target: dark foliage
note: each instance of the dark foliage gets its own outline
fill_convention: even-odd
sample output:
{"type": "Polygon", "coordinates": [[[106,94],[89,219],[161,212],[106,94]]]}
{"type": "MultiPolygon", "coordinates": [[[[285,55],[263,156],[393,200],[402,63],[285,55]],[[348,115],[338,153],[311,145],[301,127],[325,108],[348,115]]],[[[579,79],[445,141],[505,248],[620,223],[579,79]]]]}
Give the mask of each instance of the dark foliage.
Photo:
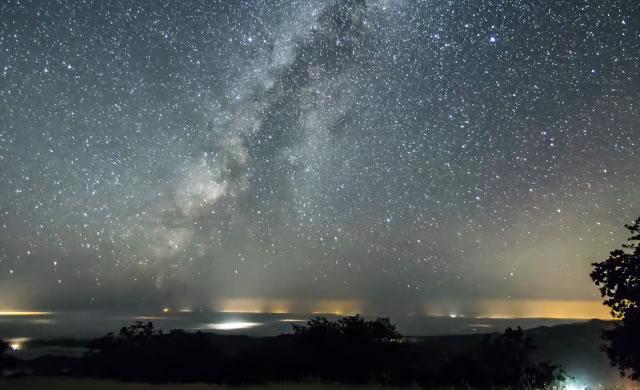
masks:
{"type": "Polygon", "coordinates": [[[631,234],[627,244],[623,244],[621,249],[612,251],[609,258],[599,263],[593,263],[594,269],[590,276],[599,288],[605,304],[611,308],[611,314],[623,320],[614,329],[603,331],[603,338],[608,342],[604,348],[607,352],[612,365],[619,368],[621,375],[627,375],[636,380],[640,379],[640,217],[631,225],[625,225],[631,234]]]}
{"type": "Polygon", "coordinates": [[[0,338],[0,375],[1,377],[4,369],[12,368],[15,364],[15,359],[7,354],[7,351],[9,351],[10,347],[9,343],[4,341],[0,338]]]}
{"type": "Polygon", "coordinates": [[[216,351],[208,341],[206,335],[200,333],[188,334],[184,332],[174,331],[167,335],[154,329],[151,322],[145,324],[139,321],[130,326],[121,328],[119,335],[115,336],[111,333],[104,337],[93,341],[88,345],[90,350],[87,356],[87,374],[127,380],[164,382],[173,381],[207,381],[213,379],[210,375],[211,369],[216,360],[216,351]]]}
{"type": "Polygon", "coordinates": [[[291,382],[314,380],[347,383],[376,383],[399,385],[421,382],[425,385],[440,384],[470,384],[481,386],[533,384],[543,386],[555,379],[555,367],[545,364],[533,364],[527,359],[533,347],[521,330],[508,330],[504,335],[489,337],[472,342],[472,347],[442,361],[440,356],[436,358],[419,342],[406,342],[387,318],[368,321],[359,316],[332,321],[319,317],[310,320],[306,326],[294,326],[294,333],[275,337],[255,338],[244,336],[224,336],[208,333],[189,333],[179,330],[163,333],[154,329],[152,324],[139,322],[121,330],[118,335],[111,334],[91,342],[91,350],[85,358],[83,371],[86,375],[134,381],[159,382],[206,382],[236,384],[246,383],[291,382]]]}
{"type": "Polygon", "coordinates": [[[307,322],[306,326],[293,325],[294,334],[304,338],[322,341],[326,338],[333,338],[340,339],[345,342],[354,343],[372,343],[395,342],[401,341],[402,337],[388,318],[378,318],[375,320],[367,321],[358,315],[348,317],[344,317],[336,322],[332,322],[323,317],[317,317],[307,322]]]}
{"type": "MultiPolygon", "coordinates": [[[[240,336],[222,336],[200,333],[187,333],[181,330],[173,330],[168,334],[155,330],[152,323],[137,322],[129,327],[121,329],[118,336],[111,334],[91,342],[89,346],[86,373],[90,375],[122,379],[161,382],[184,381],[196,381],[234,383],[260,383],[270,381],[306,380],[310,378],[363,383],[373,380],[388,381],[404,368],[393,360],[398,357],[400,335],[387,318],[368,322],[356,315],[333,322],[319,317],[310,321],[306,327],[294,327],[294,334],[270,338],[256,339],[240,336]],[[398,344],[395,349],[391,344],[398,344]]],[[[409,378],[408,373],[403,373],[404,377],[409,378]]]]}
{"type": "Polygon", "coordinates": [[[604,346],[612,366],[617,366],[622,376],[628,376],[634,380],[640,380],[640,316],[637,311],[629,311],[622,321],[612,329],[603,331],[603,337],[608,343],[604,346]]]}
{"type": "Polygon", "coordinates": [[[9,347],[8,343],[0,339],[0,375],[2,375],[2,370],[4,369],[5,361],[6,358],[5,355],[9,347]]]}
{"type": "Polygon", "coordinates": [[[380,318],[368,322],[358,315],[351,317],[345,317],[334,323],[320,316],[309,321],[306,326],[294,326],[294,353],[297,357],[295,362],[297,371],[304,377],[316,377],[324,380],[363,383],[374,381],[384,383],[408,383],[411,377],[406,363],[410,360],[410,347],[401,343],[402,337],[388,318],[380,318]]]}
{"type": "Polygon", "coordinates": [[[441,372],[440,382],[476,387],[511,387],[522,388],[526,387],[539,388],[546,388],[555,381],[562,381],[564,376],[558,366],[551,365],[547,362],[535,363],[531,361],[531,354],[536,348],[519,326],[516,330],[509,328],[501,335],[488,335],[483,339],[478,348],[450,361],[441,372]]]}

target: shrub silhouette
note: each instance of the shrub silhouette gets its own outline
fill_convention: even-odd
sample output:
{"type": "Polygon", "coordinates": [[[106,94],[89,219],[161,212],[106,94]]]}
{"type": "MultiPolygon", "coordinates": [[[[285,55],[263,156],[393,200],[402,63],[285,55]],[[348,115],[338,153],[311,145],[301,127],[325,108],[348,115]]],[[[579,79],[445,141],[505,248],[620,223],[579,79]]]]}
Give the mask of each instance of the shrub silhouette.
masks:
{"type": "Polygon", "coordinates": [[[601,262],[593,263],[594,269],[590,275],[592,279],[599,288],[601,295],[605,299],[604,304],[610,307],[612,315],[623,320],[614,328],[603,332],[603,337],[608,343],[604,347],[613,366],[617,366],[622,376],[627,375],[635,380],[640,380],[640,217],[631,225],[624,225],[631,233],[627,244],[623,244],[621,249],[610,252],[609,258],[601,262]]]}
{"type": "Polygon", "coordinates": [[[338,323],[329,321],[326,317],[317,317],[307,322],[307,326],[301,326],[296,324],[292,324],[295,336],[303,337],[309,340],[322,341],[334,340],[341,336],[342,332],[338,323]]]}
{"type": "Polygon", "coordinates": [[[523,330],[519,327],[515,330],[509,327],[500,335],[487,335],[476,349],[450,362],[442,372],[443,376],[441,382],[450,383],[454,380],[453,384],[477,387],[499,387],[546,388],[554,382],[563,380],[564,376],[557,366],[552,365],[547,362],[537,363],[532,362],[530,356],[535,349],[532,340],[524,334],[523,330]]]}
{"type": "Polygon", "coordinates": [[[212,372],[209,365],[216,360],[215,350],[208,341],[206,336],[200,333],[188,334],[184,331],[174,330],[167,335],[153,327],[151,322],[145,324],[137,320],[132,326],[121,328],[118,337],[111,333],[104,337],[94,340],[88,345],[89,351],[86,356],[86,372],[91,375],[128,380],[134,380],[158,382],[175,381],[206,381],[212,378],[212,372]]]}
{"type": "Polygon", "coordinates": [[[214,334],[188,333],[182,330],[173,330],[166,334],[154,328],[152,323],[137,322],[130,326],[121,328],[117,336],[111,333],[90,343],[86,357],[85,374],[127,380],[159,382],[182,382],[195,381],[229,383],[261,383],[277,381],[298,381],[313,378],[351,383],[364,383],[374,380],[382,382],[402,381],[409,383],[411,376],[407,370],[406,360],[402,355],[400,340],[401,336],[388,319],[365,320],[359,316],[344,318],[334,322],[322,317],[313,318],[304,326],[294,326],[294,334],[268,338],[256,339],[243,336],[219,336],[214,334]]]}
{"type": "Polygon", "coordinates": [[[4,370],[10,368],[14,368],[16,360],[13,356],[9,356],[6,352],[10,350],[10,344],[0,339],[0,378],[2,375],[4,370]]]}
{"type": "Polygon", "coordinates": [[[507,329],[503,335],[488,335],[484,339],[470,338],[466,352],[455,352],[450,356],[434,355],[420,342],[405,342],[389,319],[366,320],[358,315],[331,321],[323,317],[316,317],[303,326],[293,326],[293,333],[272,337],[257,338],[175,330],[165,333],[155,329],[152,323],[137,322],[128,327],[123,327],[117,335],[111,333],[106,336],[92,341],[84,361],[84,375],[132,381],[157,382],[207,382],[233,384],[254,384],[318,380],[332,382],[365,384],[372,382],[391,385],[405,385],[418,382],[426,386],[439,385],[467,385],[479,387],[504,386],[520,387],[525,386],[544,387],[557,378],[556,367],[545,363],[534,364],[528,357],[535,347],[521,329],[507,329]]]}
{"type": "Polygon", "coordinates": [[[309,338],[325,339],[330,338],[344,342],[359,342],[363,343],[390,342],[401,341],[402,337],[388,318],[377,318],[376,320],[368,321],[358,315],[346,317],[340,319],[336,322],[332,322],[324,317],[317,317],[308,321],[306,326],[300,326],[293,323],[294,335],[309,338]]]}
{"type": "Polygon", "coordinates": [[[0,340],[0,377],[2,374],[2,372],[5,367],[5,361],[7,358],[6,353],[9,348],[9,344],[1,339],[0,340]]]}
{"type": "Polygon", "coordinates": [[[306,326],[293,325],[295,342],[296,368],[303,376],[354,383],[365,383],[371,380],[386,383],[409,382],[410,378],[405,356],[406,348],[398,343],[402,337],[387,317],[369,321],[356,314],[333,322],[323,317],[317,317],[309,321],[306,326]]]}

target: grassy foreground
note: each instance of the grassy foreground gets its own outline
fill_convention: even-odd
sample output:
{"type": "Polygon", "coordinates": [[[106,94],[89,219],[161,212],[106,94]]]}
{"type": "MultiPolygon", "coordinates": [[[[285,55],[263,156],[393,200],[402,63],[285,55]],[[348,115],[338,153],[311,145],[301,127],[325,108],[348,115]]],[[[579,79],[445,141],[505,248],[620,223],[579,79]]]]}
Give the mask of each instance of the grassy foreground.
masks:
{"type": "Polygon", "coordinates": [[[417,386],[413,387],[393,388],[376,385],[360,386],[355,386],[324,384],[274,384],[263,386],[245,386],[235,387],[205,384],[155,385],[86,379],[64,378],[22,378],[0,381],[0,388],[4,390],[113,390],[276,390],[350,390],[374,390],[378,389],[391,390],[419,390],[417,386]]]}

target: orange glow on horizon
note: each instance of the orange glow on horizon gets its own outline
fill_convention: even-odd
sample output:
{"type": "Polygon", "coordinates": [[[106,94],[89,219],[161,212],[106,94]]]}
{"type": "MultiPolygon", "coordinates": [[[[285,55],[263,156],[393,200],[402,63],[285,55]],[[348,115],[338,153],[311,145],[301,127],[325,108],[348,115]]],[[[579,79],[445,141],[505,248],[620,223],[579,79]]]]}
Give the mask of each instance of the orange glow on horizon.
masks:
{"type": "MultiPolygon", "coordinates": [[[[609,309],[598,300],[537,300],[480,299],[467,301],[441,300],[426,301],[423,305],[423,315],[457,318],[471,317],[478,318],[503,319],[528,318],[565,319],[586,320],[591,319],[612,320],[609,309]]],[[[325,315],[348,316],[358,314],[371,314],[365,309],[371,306],[362,301],[350,299],[287,299],[265,298],[223,298],[215,302],[212,309],[222,313],[275,314],[310,313],[316,315],[325,315]]]]}
{"type": "Polygon", "coordinates": [[[53,314],[53,312],[49,312],[29,311],[0,311],[0,316],[42,316],[49,315],[53,314]]]}
{"type": "Polygon", "coordinates": [[[594,319],[609,320],[614,319],[611,315],[609,309],[598,300],[515,300],[481,299],[473,301],[435,301],[425,303],[424,314],[434,316],[453,316],[462,314],[477,318],[502,319],[529,318],[565,319],[585,320],[594,319]]]}
{"type": "Polygon", "coordinates": [[[246,298],[227,298],[218,300],[214,305],[214,310],[225,313],[246,313],[259,314],[263,313],[288,314],[292,312],[293,308],[293,301],[285,299],[246,298]]]}
{"type": "Polygon", "coordinates": [[[354,315],[362,312],[363,306],[361,302],[356,300],[342,299],[321,299],[317,300],[307,299],[287,299],[265,298],[226,298],[217,300],[212,307],[216,311],[226,313],[245,313],[260,314],[264,313],[277,314],[305,313],[343,315],[354,315]]]}
{"type": "Polygon", "coordinates": [[[362,302],[355,300],[319,300],[315,302],[313,310],[311,312],[314,314],[329,314],[341,316],[347,316],[352,315],[359,314],[363,312],[363,306],[362,302]]]}
{"type": "MultiPolygon", "coordinates": [[[[600,300],[544,300],[522,299],[517,300],[505,299],[479,299],[477,300],[429,300],[424,302],[421,311],[423,315],[448,317],[453,318],[459,317],[497,319],[535,318],[589,320],[589,319],[616,320],[611,315],[608,307],[604,306],[600,300]]],[[[367,309],[373,306],[363,301],[352,299],[291,299],[269,298],[224,298],[214,301],[211,310],[224,313],[279,314],[310,313],[316,315],[350,316],[355,314],[372,315],[367,309]]],[[[56,312],[42,311],[0,310],[0,317],[41,316],[52,315],[56,312]]],[[[176,312],[189,313],[192,309],[181,309],[176,312]]],[[[167,315],[171,310],[167,307],[161,311],[167,315]]],[[[147,319],[161,317],[137,317],[147,319]]],[[[388,315],[397,315],[402,313],[389,313],[388,315]]]]}

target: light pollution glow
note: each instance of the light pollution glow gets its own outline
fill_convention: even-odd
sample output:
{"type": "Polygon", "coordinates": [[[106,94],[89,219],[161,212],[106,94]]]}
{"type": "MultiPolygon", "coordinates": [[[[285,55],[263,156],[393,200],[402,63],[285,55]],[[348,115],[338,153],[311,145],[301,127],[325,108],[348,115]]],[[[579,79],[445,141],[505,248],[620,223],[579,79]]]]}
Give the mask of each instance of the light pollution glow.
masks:
{"type": "MultiPolygon", "coordinates": [[[[608,320],[613,319],[608,309],[600,301],[592,300],[516,300],[494,299],[480,299],[471,301],[437,300],[426,301],[419,313],[429,316],[467,317],[486,318],[537,318],[560,319],[597,319],[608,320]]],[[[309,313],[316,315],[331,315],[346,316],[358,314],[375,315],[368,308],[372,306],[363,301],[351,299],[321,299],[317,300],[305,299],[236,298],[227,298],[216,301],[211,308],[215,312],[229,313],[278,314],[309,313]]],[[[38,311],[4,310],[0,312],[0,317],[43,316],[55,314],[54,312],[38,311]]],[[[145,320],[165,318],[154,316],[138,317],[145,320]]],[[[192,312],[184,309],[179,311],[185,313],[192,312]]],[[[170,311],[162,309],[164,314],[170,311]]]]}
{"type": "Polygon", "coordinates": [[[28,311],[8,310],[6,311],[0,311],[0,317],[7,316],[41,316],[50,315],[54,313],[52,312],[30,311],[28,311]]]}
{"type": "Polygon", "coordinates": [[[310,300],[282,299],[256,298],[227,298],[216,301],[213,306],[214,311],[229,313],[268,313],[279,314],[302,313],[324,314],[345,315],[355,315],[364,311],[364,306],[361,301],[345,299],[328,299],[310,300]]]}
{"type": "Polygon", "coordinates": [[[512,300],[483,299],[479,300],[457,302],[451,301],[431,301],[425,304],[423,314],[433,316],[462,316],[482,318],[537,318],[560,319],[599,319],[606,320],[613,319],[608,309],[600,301],[590,300],[512,300]]]}
{"type": "MultiPolygon", "coordinates": [[[[607,320],[612,319],[608,309],[600,301],[592,300],[521,300],[481,299],[472,301],[434,300],[425,302],[421,313],[430,316],[470,317],[489,318],[538,318],[561,319],[600,319],[607,320]]],[[[267,313],[280,314],[303,313],[342,315],[371,314],[367,308],[371,306],[365,302],[357,300],[307,300],[256,298],[229,298],[218,300],[213,307],[214,311],[229,313],[267,313]]]]}

